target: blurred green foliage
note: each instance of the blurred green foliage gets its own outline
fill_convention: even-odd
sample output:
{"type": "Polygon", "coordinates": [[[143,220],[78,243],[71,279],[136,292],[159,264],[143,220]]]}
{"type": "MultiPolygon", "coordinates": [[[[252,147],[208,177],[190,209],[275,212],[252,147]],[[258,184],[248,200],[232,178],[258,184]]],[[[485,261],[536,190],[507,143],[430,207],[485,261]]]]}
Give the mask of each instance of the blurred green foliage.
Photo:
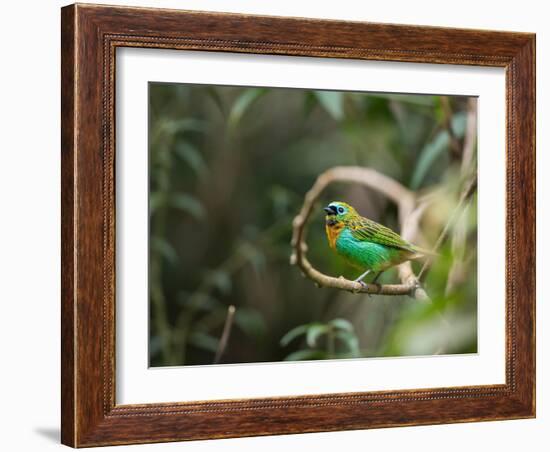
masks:
{"type": "Polygon", "coordinates": [[[360,358],[359,340],[355,332],[352,323],[345,319],[338,318],[325,323],[315,322],[298,326],[294,328],[284,335],[280,342],[283,347],[288,346],[294,339],[302,337],[305,341],[306,347],[293,352],[286,356],[284,360],[302,360],[348,358],[360,358]]]}
{"type": "MultiPolygon", "coordinates": [[[[430,249],[454,210],[461,188],[461,156],[451,144],[464,141],[468,98],[458,97],[386,94],[151,83],[149,87],[150,208],[150,338],[149,349],[151,366],[210,364],[218,349],[229,306],[236,306],[235,316],[221,363],[314,359],[373,357],[477,352],[477,204],[475,196],[456,223],[426,277],[425,286],[434,303],[424,304],[407,297],[361,296],[331,289],[319,289],[289,264],[291,223],[301,206],[304,195],[321,172],[338,165],[369,166],[392,177],[420,195],[428,194],[433,198],[422,220],[417,244],[430,249]]],[[[342,200],[354,205],[361,214],[399,231],[395,206],[378,194],[358,185],[338,184],[326,191],[323,201],[342,200]]],[[[320,206],[308,230],[309,260],[324,273],[355,278],[357,274],[330,250],[325,237],[323,212],[320,206]]],[[[398,282],[395,270],[384,272],[379,282],[398,282]]]]}

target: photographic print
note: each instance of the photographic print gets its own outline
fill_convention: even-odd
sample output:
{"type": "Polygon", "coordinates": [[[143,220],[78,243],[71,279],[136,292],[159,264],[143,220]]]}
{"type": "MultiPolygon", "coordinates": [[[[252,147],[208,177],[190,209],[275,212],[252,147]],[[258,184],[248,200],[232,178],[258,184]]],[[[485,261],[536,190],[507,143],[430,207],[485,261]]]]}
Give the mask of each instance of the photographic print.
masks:
{"type": "Polygon", "coordinates": [[[275,88],[149,83],[149,264],[150,326],[149,357],[151,366],[169,366],[476,353],[477,337],[476,97],[374,93],[275,88]],[[297,225],[304,210],[308,212],[308,224],[297,225]],[[307,253],[307,262],[295,253],[298,247],[307,253]],[[302,232],[300,247],[290,243],[302,232]]]}
{"type": "Polygon", "coordinates": [[[61,441],[73,447],[131,444],[526,418],[535,417],[535,35],[528,33],[277,17],[77,4],[62,8],[61,247],[61,441]]]}

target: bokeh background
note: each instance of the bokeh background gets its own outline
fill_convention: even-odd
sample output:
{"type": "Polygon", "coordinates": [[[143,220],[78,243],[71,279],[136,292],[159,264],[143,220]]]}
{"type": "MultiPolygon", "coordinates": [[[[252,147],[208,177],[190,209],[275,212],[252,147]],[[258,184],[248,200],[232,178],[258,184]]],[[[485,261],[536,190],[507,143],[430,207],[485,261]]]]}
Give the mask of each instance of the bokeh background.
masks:
{"type": "MultiPolygon", "coordinates": [[[[291,89],[149,83],[150,214],[149,275],[150,304],[149,353],[151,366],[190,365],[297,360],[475,353],[477,349],[477,198],[475,194],[457,215],[456,208],[466,175],[475,173],[476,153],[465,155],[468,118],[476,111],[476,99],[463,97],[322,91],[291,89]],[[416,244],[430,249],[452,217],[448,233],[439,250],[440,255],[426,272],[423,284],[433,302],[423,303],[406,296],[370,296],[317,287],[289,263],[292,221],[317,176],[333,166],[350,165],[372,167],[431,201],[422,218],[416,244]],[[220,341],[231,307],[235,308],[225,344],[220,341]]],[[[321,272],[353,279],[359,274],[331,251],[325,238],[323,206],[336,199],[350,203],[363,215],[399,231],[396,206],[374,191],[354,184],[335,184],[327,190],[310,224],[308,234],[308,258],[321,272]]],[[[384,272],[379,282],[398,283],[396,270],[384,272]]],[[[414,263],[416,272],[423,263],[414,263]]]]}

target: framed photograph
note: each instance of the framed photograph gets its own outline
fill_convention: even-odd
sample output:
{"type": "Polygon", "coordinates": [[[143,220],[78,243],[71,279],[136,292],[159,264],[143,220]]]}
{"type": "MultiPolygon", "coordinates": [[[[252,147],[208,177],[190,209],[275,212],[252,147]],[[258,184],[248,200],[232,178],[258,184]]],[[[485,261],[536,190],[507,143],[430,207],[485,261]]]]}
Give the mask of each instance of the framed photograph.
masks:
{"type": "Polygon", "coordinates": [[[76,4],[62,8],[62,443],[77,447],[523,418],[535,417],[535,38],[533,34],[76,4]]]}

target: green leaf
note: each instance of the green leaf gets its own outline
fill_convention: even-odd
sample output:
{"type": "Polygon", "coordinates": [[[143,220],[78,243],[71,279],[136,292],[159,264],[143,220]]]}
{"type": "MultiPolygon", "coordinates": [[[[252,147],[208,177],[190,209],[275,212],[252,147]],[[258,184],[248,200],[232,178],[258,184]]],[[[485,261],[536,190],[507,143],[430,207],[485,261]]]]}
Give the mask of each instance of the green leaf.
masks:
{"type": "Polygon", "coordinates": [[[307,345],[311,347],[314,347],[318,338],[324,334],[329,330],[329,326],[318,323],[314,323],[309,326],[307,331],[306,338],[307,345]]]}
{"type": "Polygon", "coordinates": [[[283,347],[288,345],[291,341],[300,336],[305,334],[306,333],[309,326],[309,325],[305,324],[307,325],[301,325],[294,328],[289,331],[281,338],[280,343],[283,347]]]}
{"type": "Polygon", "coordinates": [[[446,114],[442,103],[442,97],[437,96],[437,102],[435,103],[433,113],[434,111],[434,116],[438,123],[443,123],[446,114]]]}
{"type": "Polygon", "coordinates": [[[174,151],[177,156],[185,163],[199,176],[203,176],[207,169],[205,162],[201,154],[196,147],[191,144],[187,142],[178,142],[175,147],[174,151]]]}
{"type": "Polygon", "coordinates": [[[194,197],[190,195],[183,193],[176,193],[171,196],[170,201],[170,205],[184,212],[189,214],[198,220],[202,220],[206,217],[205,211],[201,203],[194,197]]]}
{"type": "Polygon", "coordinates": [[[172,264],[176,264],[178,261],[178,257],[176,252],[172,245],[162,238],[154,236],[151,239],[151,249],[159,253],[168,261],[172,264]]]}
{"type": "Polygon", "coordinates": [[[461,138],[464,136],[466,128],[467,117],[466,113],[462,112],[458,112],[452,117],[451,122],[451,127],[455,136],[461,138]]]}
{"type": "Polygon", "coordinates": [[[261,314],[257,311],[253,309],[247,308],[238,308],[235,313],[235,324],[246,334],[250,337],[257,338],[264,336],[267,330],[266,324],[261,314]]]}
{"type": "Polygon", "coordinates": [[[231,131],[235,129],[249,107],[257,100],[269,91],[265,88],[249,88],[242,92],[239,96],[235,101],[231,108],[228,119],[228,127],[231,131]]]}
{"type": "Polygon", "coordinates": [[[319,102],[328,113],[337,121],[343,118],[344,116],[343,99],[344,101],[343,93],[335,91],[314,91],[315,96],[319,102]]]}
{"type": "Polygon", "coordinates": [[[418,159],[418,162],[415,168],[411,182],[411,188],[414,190],[418,189],[421,185],[426,175],[435,161],[444,151],[448,149],[450,139],[447,130],[442,130],[437,133],[433,140],[426,144],[422,150],[418,159]]]}
{"type": "Polygon", "coordinates": [[[254,269],[257,275],[265,269],[266,259],[262,251],[249,242],[243,242],[241,245],[239,250],[243,257],[244,257],[250,262],[254,269]]]}
{"type": "Polygon", "coordinates": [[[342,318],[338,318],[330,321],[329,324],[338,329],[347,331],[352,332],[354,331],[353,325],[347,320],[342,318]]]}
{"type": "Polygon", "coordinates": [[[194,321],[193,326],[194,331],[198,331],[206,333],[220,328],[224,325],[227,315],[227,306],[224,306],[223,308],[205,312],[202,317],[198,318],[194,321]]]}
{"type": "Polygon", "coordinates": [[[199,348],[213,352],[217,351],[219,340],[211,335],[201,332],[193,332],[189,337],[189,342],[193,345],[199,348]]]}
{"type": "Polygon", "coordinates": [[[221,307],[224,306],[220,301],[208,294],[204,293],[200,293],[192,295],[188,292],[181,291],[178,295],[177,300],[179,305],[192,309],[197,310],[212,311],[221,307]]]}
{"type": "Polygon", "coordinates": [[[376,94],[369,94],[369,97],[376,98],[380,98],[389,100],[393,100],[398,102],[427,107],[434,107],[438,96],[420,95],[394,94],[390,93],[378,93],[376,94]]]}
{"type": "Polygon", "coordinates": [[[335,338],[343,342],[354,357],[359,357],[360,355],[359,345],[359,341],[357,337],[354,333],[349,331],[340,330],[335,333],[335,338]]]}
{"type": "Polygon", "coordinates": [[[232,288],[232,283],[230,275],[226,272],[222,270],[212,270],[207,272],[207,278],[212,285],[220,290],[221,293],[226,295],[230,293],[232,288]]]}
{"type": "Polygon", "coordinates": [[[193,118],[184,118],[175,120],[171,119],[158,122],[151,135],[151,143],[156,143],[157,140],[164,135],[172,136],[176,134],[176,133],[192,131],[197,132],[202,132],[206,130],[206,122],[193,118]]]}
{"type": "Polygon", "coordinates": [[[160,353],[164,347],[164,336],[160,335],[156,335],[152,336],[149,342],[149,352],[150,356],[153,356],[160,353]]]}
{"type": "Polygon", "coordinates": [[[222,115],[225,115],[225,108],[223,100],[220,94],[216,88],[214,87],[207,87],[207,92],[210,97],[214,103],[215,103],[222,115]]]}
{"type": "Polygon", "coordinates": [[[299,350],[295,352],[291,353],[284,358],[285,361],[314,360],[320,360],[328,358],[326,354],[323,350],[313,350],[307,349],[305,350],[299,350]]]}
{"type": "Polygon", "coordinates": [[[205,131],[206,127],[206,122],[198,119],[192,118],[185,118],[183,119],[171,120],[166,122],[165,129],[169,133],[185,132],[188,131],[201,132],[205,131]]]}
{"type": "Polygon", "coordinates": [[[160,207],[165,203],[165,199],[166,199],[165,195],[161,192],[153,192],[150,194],[149,201],[149,214],[151,215],[160,207]]]}
{"type": "Polygon", "coordinates": [[[304,117],[308,117],[314,108],[318,103],[317,99],[313,92],[309,91],[305,91],[304,99],[303,104],[303,111],[304,117]]]}
{"type": "MultiPolygon", "coordinates": [[[[420,187],[425,177],[428,173],[433,164],[442,153],[448,149],[450,142],[449,134],[447,130],[441,130],[430,142],[425,145],[420,154],[411,182],[411,188],[415,190],[420,187]]],[[[458,112],[451,119],[451,128],[454,134],[458,138],[462,138],[465,132],[467,117],[464,112],[458,112]]]]}

